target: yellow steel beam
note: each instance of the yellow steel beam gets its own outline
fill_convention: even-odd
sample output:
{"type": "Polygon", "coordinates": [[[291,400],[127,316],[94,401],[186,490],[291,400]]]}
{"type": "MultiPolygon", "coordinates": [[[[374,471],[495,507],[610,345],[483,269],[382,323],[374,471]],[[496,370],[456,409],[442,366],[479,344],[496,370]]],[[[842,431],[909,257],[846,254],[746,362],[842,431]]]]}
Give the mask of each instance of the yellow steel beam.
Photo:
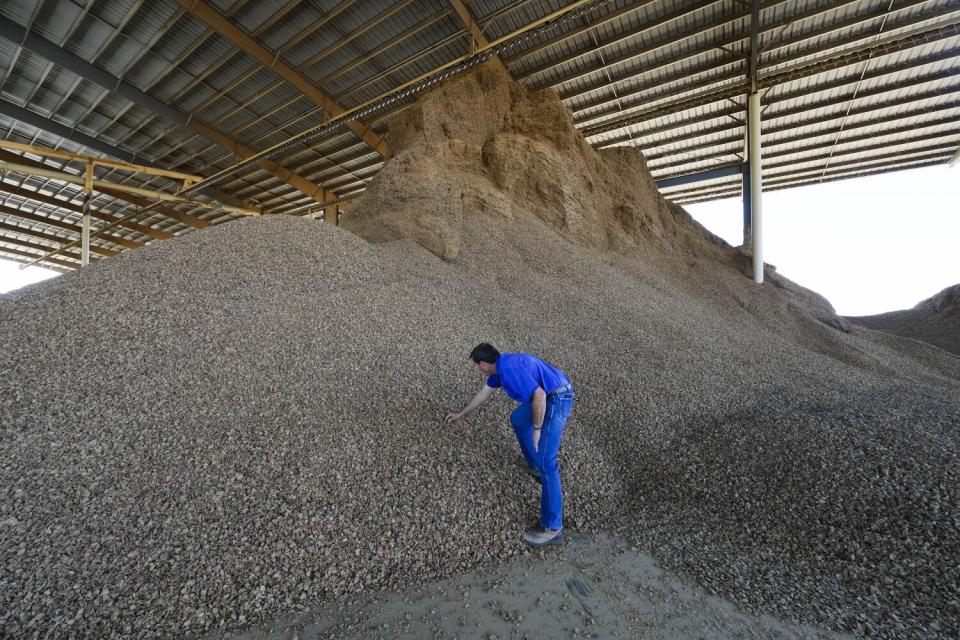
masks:
{"type": "MultiPolygon", "coordinates": [[[[149,199],[140,197],[134,194],[115,191],[108,187],[101,187],[100,190],[114,197],[125,201],[140,207],[146,207],[152,204],[152,209],[165,216],[197,229],[203,229],[212,226],[210,222],[190,215],[169,207],[165,207],[151,202],[149,199]]],[[[116,218],[111,218],[110,222],[116,221],[116,218]]],[[[120,226],[126,223],[119,222],[120,226]]],[[[172,233],[167,235],[172,237],[172,233]]],[[[189,203],[193,204],[193,200],[189,203]]]]}
{"type": "MultiPolygon", "coordinates": [[[[20,172],[29,175],[39,175],[53,178],[80,185],[86,190],[90,174],[87,172],[82,176],[58,172],[50,169],[41,163],[22,156],[19,156],[0,148],[0,165],[13,170],[14,167],[20,167],[20,172]]],[[[204,228],[210,225],[206,221],[191,215],[178,212],[171,216],[172,209],[166,208],[160,213],[196,228],[204,228]]],[[[147,227],[124,220],[119,224],[145,234],[161,239],[157,230],[151,230],[147,227]]],[[[106,217],[95,212],[90,213],[95,217],[112,221],[114,217],[106,217]]],[[[9,190],[6,182],[0,185],[0,190],[9,190]]],[[[57,206],[65,206],[58,201],[50,204],[57,206]]],[[[46,201],[41,198],[35,198],[31,195],[24,195],[40,201],[46,201]]],[[[123,185],[124,189],[136,189],[136,188],[123,185]]],[[[258,211],[253,215],[260,215],[258,211]]],[[[110,183],[99,183],[105,185],[110,183]]]]}
{"type": "MultiPolygon", "coordinates": [[[[17,256],[9,255],[2,253],[3,249],[0,247],[0,259],[6,260],[15,263],[29,266],[33,262],[17,256]]],[[[46,264],[43,268],[58,273],[66,273],[75,269],[46,264]]]]}
{"type": "MultiPolygon", "coordinates": [[[[0,252],[7,253],[16,256],[26,258],[29,260],[16,260],[22,263],[21,269],[39,262],[45,262],[63,267],[72,270],[77,270],[79,267],[79,263],[73,262],[69,262],[51,257],[38,260],[38,256],[34,253],[19,250],[3,246],[0,246],[0,252]]],[[[0,238],[0,242],[6,242],[19,245],[20,243],[10,240],[0,238]]]]}
{"type": "MultiPolygon", "coordinates": [[[[63,221],[45,217],[32,213],[0,205],[0,213],[10,216],[68,230],[77,234],[81,233],[81,229],[80,225],[68,223],[63,221]]],[[[131,249],[144,246],[142,243],[128,240],[119,237],[107,235],[102,235],[103,239],[112,243],[131,249]]]]}
{"type": "MultiPolygon", "coordinates": [[[[462,0],[447,0],[459,18],[471,40],[470,53],[472,56],[477,50],[489,48],[490,43],[469,9],[462,0]]],[[[498,56],[494,58],[499,66],[511,75],[501,59],[498,56]]]]}
{"type": "MultiPolygon", "coordinates": [[[[66,244],[70,239],[46,233],[29,228],[20,227],[6,223],[0,221],[0,231],[5,231],[30,236],[32,237],[62,244],[66,244]]],[[[109,257],[119,255],[120,251],[97,246],[91,246],[90,251],[109,257]]],[[[43,246],[43,250],[49,250],[50,247],[43,246]]]]}
{"type": "Polygon", "coordinates": [[[464,27],[466,31],[471,38],[472,44],[470,51],[473,53],[479,48],[488,46],[489,42],[486,38],[470,11],[461,0],[448,0],[448,2],[454,10],[464,27]]]}
{"type": "MultiPolygon", "coordinates": [[[[177,0],[182,8],[209,26],[259,62],[266,68],[270,69],[299,90],[316,104],[325,110],[331,118],[343,115],[347,111],[291,67],[280,60],[279,54],[271,52],[241,30],[202,0],[177,0]]],[[[360,121],[355,119],[348,124],[349,128],[383,157],[387,155],[386,143],[373,131],[360,121]]]]}
{"type": "Polygon", "coordinates": [[[166,177],[191,183],[196,183],[203,179],[203,176],[182,173],[119,161],[68,152],[35,145],[25,144],[0,139],[0,148],[7,149],[62,159],[69,161],[76,161],[133,172],[166,177]]]}
{"type": "MultiPolygon", "coordinates": [[[[18,163],[5,161],[0,161],[0,171],[11,171],[22,174],[46,177],[74,184],[84,185],[88,182],[92,182],[92,188],[102,192],[107,192],[125,199],[125,195],[130,194],[154,200],[184,204],[189,204],[201,207],[245,215],[259,215],[259,211],[243,208],[204,202],[190,199],[160,191],[155,191],[132,186],[95,180],[90,181],[87,177],[18,163]]],[[[191,219],[203,226],[210,226],[207,222],[186,214],[181,213],[177,215],[185,217],[180,221],[191,219]]]]}
{"type": "MultiPolygon", "coordinates": [[[[83,213],[83,208],[66,201],[34,191],[21,188],[5,183],[0,183],[0,192],[18,196],[37,202],[51,205],[69,211],[77,213],[83,213]]],[[[170,239],[174,235],[164,231],[129,221],[119,225],[141,234],[157,239],[170,239]]],[[[100,210],[91,209],[90,213],[94,217],[109,222],[113,222],[117,220],[116,216],[100,210]]],[[[122,238],[109,237],[110,241],[119,244],[123,244],[122,238]]],[[[126,240],[131,245],[126,248],[137,248],[142,244],[126,240]]],[[[37,216],[40,221],[46,221],[43,217],[37,216]]],[[[51,219],[50,224],[58,225],[51,219]]]]}

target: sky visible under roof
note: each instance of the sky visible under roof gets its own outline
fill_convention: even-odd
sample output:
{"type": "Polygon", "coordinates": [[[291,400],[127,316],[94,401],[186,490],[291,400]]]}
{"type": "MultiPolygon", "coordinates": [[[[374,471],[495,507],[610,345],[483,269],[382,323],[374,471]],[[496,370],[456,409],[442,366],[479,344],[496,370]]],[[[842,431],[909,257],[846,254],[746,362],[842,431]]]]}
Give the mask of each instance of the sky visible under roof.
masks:
{"type": "MultiPolygon", "coordinates": [[[[842,316],[868,315],[909,308],[949,286],[960,283],[960,166],[941,165],[764,193],[765,262],[775,265],[780,274],[826,297],[842,316]]],[[[732,245],[742,243],[742,201],[738,198],[687,206],[687,210],[703,225],[732,245]]]]}
{"type": "MultiPolygon", "coordinates": [[[[866,315],[907,308],[960,281],[960,165],[949,167],[945,165],[764,193],[765,260],[777,267],[779,273],[825,296],[841,315],[866,315]]],[[[690,212],[699,222],[734,246],[741,243],[742,207],[739,198],[687,206],[690,212]]],[[[5,292],[57,274],[34,266],[22,271],[18,264],[0,259],[0,292],[5,292]]]]}

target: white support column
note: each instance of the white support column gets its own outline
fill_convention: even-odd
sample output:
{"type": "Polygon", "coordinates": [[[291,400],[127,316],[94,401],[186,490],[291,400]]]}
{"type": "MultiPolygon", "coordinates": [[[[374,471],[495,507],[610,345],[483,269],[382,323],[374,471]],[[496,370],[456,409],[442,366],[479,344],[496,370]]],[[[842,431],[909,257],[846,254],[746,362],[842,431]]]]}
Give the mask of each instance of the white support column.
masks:
{"type": "Polygon", "coordinates": [[[82,225],[81,246],[81,267],[85,267],[89,265],[90,261],[90,225],[91,219],[89,211],[89,203],[90,197],[89,195],[84,198],[82,225]]]}
{"type": "Polygon", "coordinates": [[[748,138],[749,148],[751,227],[754,281],[762,284],[764,274],[762,220],[762,170],[761,147],[761,120],[760,97],[759,92],[755,91],[749,95],[748,104],[749,133],[748,138]]]}

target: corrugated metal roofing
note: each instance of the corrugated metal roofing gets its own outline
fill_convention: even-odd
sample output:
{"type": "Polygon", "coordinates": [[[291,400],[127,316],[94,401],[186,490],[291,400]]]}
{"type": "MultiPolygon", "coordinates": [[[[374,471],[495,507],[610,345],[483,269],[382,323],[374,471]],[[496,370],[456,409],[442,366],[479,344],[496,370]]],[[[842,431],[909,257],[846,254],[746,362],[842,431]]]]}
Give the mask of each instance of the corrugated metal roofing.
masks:
{"type": "MultiPolygon", "coordinates": [[[[239,159],[218,135],[260,152],[324,123],[330,116],[301,91],[174,0],[46,1],[9,0],[0,4],[0,17],[145,92],[182,114],[176,122],[76,69],[0,37],[0,134],[6,139],[104,155],[9,116],[23,106],[32,114],[164,167],[209,174],[232,166],[239,159]],[[183,122],[199,122],[215,132],[196,131],[183,122]]],[[[759,72],[764,104],[765,185],[774,188],[947,161],[960,146],[960,6],[951,0],[768,0],[760,3],[759,72]]],[[[750,6],[737,0],[594,0],[586,17],[511,49],[506,61],[511,74],[530,89],[556,89],[594,146],[631,145],[644,149],[655,177],[674,176],[741,162],[751,33],[750,6]]],[[[449,0],[363,2],[347,0],[213,0],[209,5],[262,47],[348,110],[469,53],[469,38],[449,0]]],[[[280,164],[344,199],[358,192],[382,165],[382,158],[352,132],[344,131],[281,159],[280,164]]],[[[4,247],[39,256],[37,247],[56,246],[50,237],[73,238],[74,232],[38,220],[77,222],[77,211],[1,192],[4,247]],[[32,214],[32,219],[17,218],[10,209],[32,214]],[[29,238],[20,229],[48,235],[29,238]]],[[[464,3],[490,41],[513,33],[569,5],[569,0],[470,0],[464,3]]],[[[306,213],[319,203],[263,168],[230,178],[220,189],[272,211],[306,213]]],[[[665,190],[679,202],[739,194],[740,180],[736,176],[665,190]]],[[[70,197],[75,210],[81,189],[56,180],[9,174],[2,179],[10,189],[33,188],[70,197]]],[[[176,234],[193,228],[163,213],[149,213],[139,223],[176,234]]],[[[111,172],[109,177],[172,190],[170,180],[111,172]]],[[[129,211],[128,204],[99,193],[93,203],[107,211],[129,211]]],[[[177,207],[213,222],[232,218],[208,209],[177,207]]],[[[152,239],[129,228],[117,228],[114,238],[152,239]]],[[[366,124],[383,137],[386,131],[383,116],[366,124]]]]}

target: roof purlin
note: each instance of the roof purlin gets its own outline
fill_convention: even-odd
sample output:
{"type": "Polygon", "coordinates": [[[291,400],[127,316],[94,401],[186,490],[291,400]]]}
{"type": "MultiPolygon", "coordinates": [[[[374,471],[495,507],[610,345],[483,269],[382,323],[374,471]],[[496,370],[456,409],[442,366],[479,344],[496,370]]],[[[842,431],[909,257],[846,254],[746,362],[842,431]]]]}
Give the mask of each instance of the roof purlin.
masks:
{"type": "MultiPolygon", "coordinates": [[[[273,54],[201,0],[177,0],[183,8],[232,42],[239,48],[254,58],[262,65],[278,74],[323,109],[332,117],[342,115],[346,110],[321,91],[291,67],[279,59],[279,54],[273,54]]],[[[349,122],[348,127],[383,157],[387,155],[386,145],[381,138],[363,123],[356,119],[349,122]]]]}

